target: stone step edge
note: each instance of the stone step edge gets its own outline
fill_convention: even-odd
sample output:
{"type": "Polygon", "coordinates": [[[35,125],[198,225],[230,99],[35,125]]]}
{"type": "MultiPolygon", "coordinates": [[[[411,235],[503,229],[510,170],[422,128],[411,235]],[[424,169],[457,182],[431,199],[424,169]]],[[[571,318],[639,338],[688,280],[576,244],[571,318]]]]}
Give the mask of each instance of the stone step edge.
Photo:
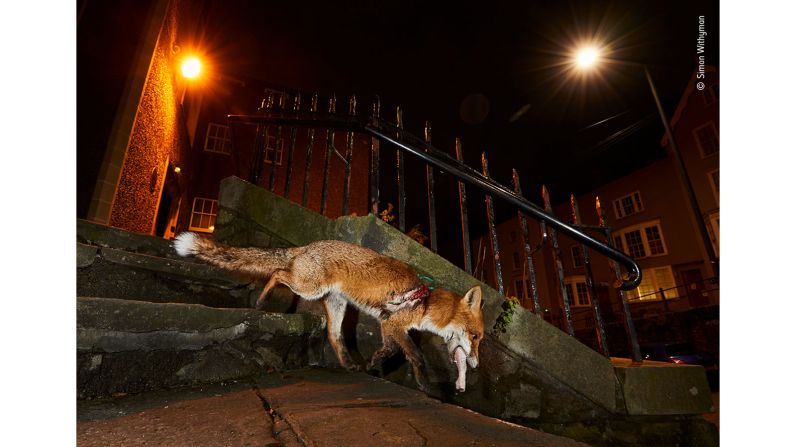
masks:
{"type": "Polygon", "coordinates": [[[209,345],[246,336],[252,333],[261,332],[275,335],[321,337],[325,327],[325,319],[311,314],[291,314],[269,313],[248,309],[214,308],[196,304],[168,303],[154,303],[111,298],[77,297],[77,350],[115,352],[138,350],[144,351],[170,349],[176,347],[189,350],[200,350],[209,345]]]}
{"type": "Polygon", "coordinates": [[[89,245],[77,242],[77,268],[88,268],[99,258],[111,263],[127,267],[148,270],[170,275],[175,275],[191,279],[197,282],[210,283],[217,287],[230,289],[244,287],[252,283],[211,265],[179,259],[175,259],[134,252],[114,248],[89,245]]]}

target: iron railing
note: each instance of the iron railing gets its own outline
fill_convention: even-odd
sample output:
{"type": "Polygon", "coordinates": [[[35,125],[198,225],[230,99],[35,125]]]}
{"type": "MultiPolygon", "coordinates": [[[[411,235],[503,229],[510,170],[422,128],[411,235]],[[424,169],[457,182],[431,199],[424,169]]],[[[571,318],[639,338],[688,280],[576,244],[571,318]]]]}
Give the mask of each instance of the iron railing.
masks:
{"type": "MultiPolygon", "coordinates": [[[[558,231],[583,245],[589,287],[593,290],[589,248],[610,259],[615,276],[615,283],[625,316],[624,325],[630,342],[633,360],[640,361],[640,351],[628,304],[623,292],[637,287],[641,281],[641,269],[634,260],[614,247],[604,211],[597,205],[600,221],[599,225],[584,225],[580,220],[576,202],[572,197],[573,224],[565,223],[553,215],[548,192],[543,188],[545,207],[541,208],[523,197],[517,172],[513,171],[513,190],[490,178],[486,153],[482,153],[482,173],[466,165],[462,160],[460,140],[456,140],[456,159],[432,146],[430,123],[426,122],[423,139],[404,130],[402,110],[398,107],[395,124],[380,117],[380,102],[376,97],[369,117],[357,116],[355,96],[350,99],[349,114],[336,114],[336,97],[329,98],[328,113],[318,112],[318,97],[313,95],[309,111],[301,111],[300,96],[296,95],[294,105],[288,111],[282,99],[276,107],[271,97],[266,98],[257,115],[228,115],[228,123],[257,126],[250,180],[256,184],[261,184],[264,167],[265,146],[271,128],[275,127],[279,141],[285,125],[291,129],[286,168],[286,178],[288,182],[292,174],[293,154],[296,148],[296,128],[308,128],[308,138],[302,205],[308,205],[309,175],[316,129],[326,129],[326,138],[320,208],[321,215],[326,212],[331,157],[335,155],[344,163],[343,215],[348,211],[354,132],[370,136],[369,211],[378,214],[380,178],[379,173],[381,143],[386,143],[396,148],[399,226],[405,232],[405,170],[404,154],[408,153],[425,163],[430,246],[433,251],[437,251],[436,215],[434,193],[434,171],[439,170],[454,177],[458,182],[461,226],[466,270],[472,274],[472,266],[465,184],[474,187],[485,193],[490,237],[500,293],[504,294],[493,210],[493,199],[498,199],[514,208],[521,222],[526,258],[526,272],[531,281],[533,313],[541,315],[532,256],[546,241],[551,241],[559,280],[559,288],[569,335],[575,335],[571,319],[570,298],[563,283],[563,270],[557,236],[558,231]],[[526,222],[527,215],[541,223],[543,238],[539,247],[531,248],[526,222]],[[347,132],[347,151],[342,155],[334,146],[334,131],[347,132]],[[599,233],[605,242],[589,235],[586,231],[599,233]],[[627,270],[627,278],[623,277],[621,267],[627,270]]],[[[609,352],[598,302],[595,298],[592,304],[600,350],[607,357],[609,352]]],[[[276,163],[272,163],[268,188],[274,192],[276,163]]]]}

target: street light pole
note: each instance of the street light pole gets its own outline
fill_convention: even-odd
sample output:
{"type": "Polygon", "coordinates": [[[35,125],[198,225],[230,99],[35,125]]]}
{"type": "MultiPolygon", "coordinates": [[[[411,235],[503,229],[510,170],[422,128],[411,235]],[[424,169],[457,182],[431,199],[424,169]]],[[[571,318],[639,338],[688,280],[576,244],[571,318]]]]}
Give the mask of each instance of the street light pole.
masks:
{"type": "Polygon", "coordinates": [[[653,96],[661,119],[663,123],[664,129],[677,165],[678,171],[685,188],[696,223],[711,265],[713,276],[718,278],[719,270],[718,259],[713,248],[711,240],[707,231],[701,210],[698,204],[694,190],[669,124],[669,123],[662,106],[652,79],[647,67],[644,64],[644,71],[653,96]]]}

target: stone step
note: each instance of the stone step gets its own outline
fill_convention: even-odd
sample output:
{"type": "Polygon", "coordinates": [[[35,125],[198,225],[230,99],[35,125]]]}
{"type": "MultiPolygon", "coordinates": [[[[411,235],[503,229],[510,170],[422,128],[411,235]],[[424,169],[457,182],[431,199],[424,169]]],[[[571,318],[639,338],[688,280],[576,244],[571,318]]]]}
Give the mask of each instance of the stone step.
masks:
{"type": "MultiPolygon", "coordinates": [[[[152,255],[103,245],[90,245],[77,242],[77,296],[97,297],[159,302],[194,303],[212,307],[239,308],[253,307],[261,286],[233,275],[214,267],[182,258],[174,258],[168,252],[174,249],[169,247],[163,251],[148,250],[152,255]]],[[[264,310],[274,312],[284,312],[294,305],[294,296],[288,289],[282,288],[275,292],[264,310]]],[[[114,238],[113,243],[127,240],[121,236],[114,238]]],[[[113,234],[119,235],[122,230],[115,230],[113,234]]]]}
{"type": "MultiPolygon", "coordinates": [[[[130,232],[125,230],[95,223],[77,218],[77,242],[87,245],[102,247],[111,247],[121,250],[165,258],[187,260],[176,254],[171,245],[171,241],[162,238],[149,235],[130,232]]],[[[200,262],[196,260],[188,262],[200,262]]]]}
{"type": "Polygon", "coordinates": [[[323,364],[324,319],[308,314],[269,313],[247,309],[221,309],[194,304],[156,303],[106,298],[77,298],[77,386],[79,399],[111,395],[115,393],[136,393],[149,390],[201,383],[212,383],[252,376],[269,369],[277,370],[323,364]]]}

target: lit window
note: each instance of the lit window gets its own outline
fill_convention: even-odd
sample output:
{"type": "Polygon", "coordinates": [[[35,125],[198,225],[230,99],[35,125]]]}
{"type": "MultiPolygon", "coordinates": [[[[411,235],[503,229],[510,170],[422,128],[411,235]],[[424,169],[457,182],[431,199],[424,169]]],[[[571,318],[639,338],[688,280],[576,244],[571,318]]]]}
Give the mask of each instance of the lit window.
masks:
{"type": "Polygon", "coordinates": [[[284,139],[278,139],[278,147],[276,143],[277,140],[275,136],[268,136],[268,143],[265,149],[265,156],[264,158],[266,163],[273,163],[275,158],[276,165],[282,165],[282,161],[284,144],[284,139]]]}
{"type": "Polygon", "coordinates": [[[663,266],[665,267],[649,268],[645,269],[641,283],[637,288],[626,292],[627,299],[631,301],[645,301],[662,300],[658,289],[662,289],[666,299],[672,299],[680,297],[676,286],[671,266],[663,266]]]}
{"type": "Polygon", "coordinates": [[[659,221],[654,221],[637,225],[618,231],[614,233],[615,245],[617,249],[624,252],[630,256],[637,259],[649,256],[661,256],[667,254],[667,250],[659,221]]]}
{"type": "Polygon", "coordinates": [[[196,197],[194,199],[189,230],[203,232],[211,232],[214,230],[214,226],[217,214],[217,201],[211,199],[196,197]]]}
{"type": "Polygon", "coordinates": [[[587,285],[584,276],[572,276],[564,279],[565,288],[570,300],[571,305],[574,307],[589,306],[590,302],[587,285]]]}
{"type": "Polygon", "coordinates": [[[582,246],[576,245],[571,247],[571,251],[573,264],[574,267],[580,267],[584,265],[584,260],[582,246]]]}
{"type": "Polygon", "coordinates": [[[643,210],[643,205],[639,191],[633,193],[622,197],[613,201],[614,210],[617,218],[620,218],[637,213],[643,210]]]}
{"type": "Polygon", "coordinates": [[[719,153],[719,139],[717,130],[713,122],[711,121],[706,124],[697,128],[693,131],[703,159],[704,158],[719,153]]]}
{"type": "Polygon", "coordinates": [[[228,126],[213,123],[209,123],[208,125],[204,148],[205,151],[210,152],[223,154],[227,155],[231,153],[231,139],[228,126]]]}

